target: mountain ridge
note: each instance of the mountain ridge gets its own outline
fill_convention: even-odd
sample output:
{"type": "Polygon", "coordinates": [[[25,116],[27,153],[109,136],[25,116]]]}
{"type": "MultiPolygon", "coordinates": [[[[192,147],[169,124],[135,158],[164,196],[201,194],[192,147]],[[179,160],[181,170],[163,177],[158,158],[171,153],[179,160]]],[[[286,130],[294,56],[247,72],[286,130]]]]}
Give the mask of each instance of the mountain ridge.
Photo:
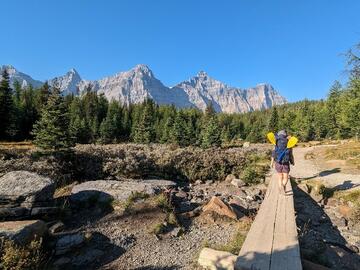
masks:
{"type": "MultiPolygon", "coordinates": [[[[85,92],[88,87],[100,94],[104,94],[108,100],[114,99],[119,101],[123,104],[140,103],[149,97],[159,104],[173,104],[179,108],[192,107],[204,110],[209,103],[213,104],[215,111],[220,112],[231,113],[246,112],[270,108],[275,105],[280,105],[288,102],[269,84],[259,84],[252,88],[246,89],[230,86],[209,76],[205,71],[200,71],[194,76],[171,87],[166,86],[158,79],[155,76],[151,69],[145,64],[139,64],[129,70],[120,72],[113,75],[97,80],[86,80],[82,79],[79,73],[73,68],[63,75],[48,80],[49,84],[60,88],[61,92],[65,95],[71,94],[80,95],[85,92]]],[[[12,85],[17,79],[23,88],[31,84],[35,87],[39,87],[43,82],[34,79],[30,76],[17,70],[12,66],[8,65],[0,66],[1,72],[5,67],[8,71],[12,85]]]]}

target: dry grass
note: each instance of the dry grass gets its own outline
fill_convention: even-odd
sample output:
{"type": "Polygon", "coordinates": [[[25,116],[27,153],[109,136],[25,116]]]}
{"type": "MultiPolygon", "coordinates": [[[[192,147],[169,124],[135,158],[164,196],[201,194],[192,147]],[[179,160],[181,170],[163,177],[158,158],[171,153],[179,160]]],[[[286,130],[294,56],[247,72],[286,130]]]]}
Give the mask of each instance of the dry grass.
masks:
{"type": "Polygon", "coordinates": [[[20,142],[0,142],[0,149],[15,149],[30,150],[35,148],[35,146],[31,143],[33,142],[27,141],[24,141],[20,142]]]}
{"type": "Polygon", "coordinates": [[[357,225],[360,221],[360,190],[358,189],[354,191],[339,191],[335,192],[334,197],[344,202],[344,203],[351,204],[352,208],[350,216],[350,220],[357,225]]]}
{"type": "Polygon", "coordinates": [[[5,240],[3,243],[3,252],[1,258],[1,269],[8,270],[25,270],[23,269],[32,270],[42,269],[42,263],[44,259],[44,255],[42,251],[42,239],[38,240],[33,240],[29,245],[25,246],[20,246],[9,240],[5,240]]]}
{"type": "Polygon", "coordinates": [[[337,141],[337,144],[333,144],[326,146],[321,147],[321,146],[315,148],[311,151],[306,154],[305,157],[306,160],[314,160],[321,168],[325,170],[329,170],[335,168],[340,168],[343,172],[352,174],[355,173],[359,173],[360,167],[360,142],[356,141],[337,141]]]}
{"type": "Polygon", "coordinates": [[[54,198],[66,197],[71,195],[71,191],[73,187],[77,184],[78,184],[78,182],[74,182],[74,183],[57,188],[54,193],[54,198]]]}

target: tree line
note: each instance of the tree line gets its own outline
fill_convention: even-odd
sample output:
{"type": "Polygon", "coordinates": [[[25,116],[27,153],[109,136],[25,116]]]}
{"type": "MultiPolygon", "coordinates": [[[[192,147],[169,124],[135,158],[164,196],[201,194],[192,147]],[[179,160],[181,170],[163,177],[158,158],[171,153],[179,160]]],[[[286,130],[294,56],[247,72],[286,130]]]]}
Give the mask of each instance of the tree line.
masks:
{"type": "Polygon", "coordinates": [[[35,89],[30,85],[24,88],[16,81],[11,88],[9,77],[5,69],[0,84],[0,141],[32,140],[37,145],[45,149],[61,149],[70,147],[77,143],[115,143],[124,142],[147,143],[167,143],[182,146],[196,145],[206,148],[214,146],[229,145],[238,141],[265,142],[265,134],[270,131],[276,131],[284,128],[293,135],[298,136],[301,141],[358,137],[360,133],[360,60],[351,50],[348,57],[351,68],[349,75],[349,82],[344,86],[337,82],[332,86],[326,99],[317,101],[306,100],[274,107],[267,110],[238,114],[216,113],[210,103],[204,112],[194,108],[177,108],[171,105],[158,105],[149,99],[140,104],[123,105],[118,101],[114,100],[108,101],[104,95],[99,95],[89,87],[80,97],[71,95],[63,96],[57,87],[50,87],[46,82],[42,87],[35,89]]]}

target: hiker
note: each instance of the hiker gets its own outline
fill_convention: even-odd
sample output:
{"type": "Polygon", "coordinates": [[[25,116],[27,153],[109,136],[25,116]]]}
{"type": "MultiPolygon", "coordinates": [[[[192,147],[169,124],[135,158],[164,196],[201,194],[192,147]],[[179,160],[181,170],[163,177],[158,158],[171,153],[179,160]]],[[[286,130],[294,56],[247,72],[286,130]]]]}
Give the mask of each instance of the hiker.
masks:
{"type": "Polygon", "coordinates": [[[281,194],[286,194],[286,187],[289,175],[290,169],[290,163],[295,166],[294,159],[292,149],[287,149],[287,144],[290,137],[285,130],[280,130],[275,137],[276,139],[276,143],[275,148],[272,153],[271,164],[272,168],[275,164],[275,169],[280,177],[278,182],[279,186],[279,190],[281,194]]]}

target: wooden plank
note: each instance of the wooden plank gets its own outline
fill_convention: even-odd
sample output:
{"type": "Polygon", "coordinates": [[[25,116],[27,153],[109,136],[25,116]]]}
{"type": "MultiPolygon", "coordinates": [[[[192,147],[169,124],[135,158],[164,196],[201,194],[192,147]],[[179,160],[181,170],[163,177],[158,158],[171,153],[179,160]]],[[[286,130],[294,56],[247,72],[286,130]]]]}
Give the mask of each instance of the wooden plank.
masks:
{"type": "Polygon", "coordinates": [[[287,240],[285,220],[286,211],[285,210],[286,206],[285,205],[285,196],[279,195],[276,213],[274,230],[271,256],[271,260],[270,269],[273,270],[278,269],[282,269],[287,270],[283,268],[286,263],[286,250],[287,240]]]}
{"type": "Polygon", "coordinates": [[[273,238],[273,234],[276,211],[277,206],[278,192],[277,182],[275,177],[272,177],[264,200],[252,225],[236,262],[235,269],[241,270],[254,269],[269,269],[270,263],[273,238]]]}
{"type": "Polygon", "coordinates": [[[271,258],[271,264],[270,269],[273,270],[280,269],[289,270],[291,269],[298,270],[302,269],[301,264],[295,219],[293,195],[290,181],[287,186],[287,191],[286,196],[280,196],[278,203],[277,215],[275,223],[274,237],[273,248],[271,258]]]}
{"type": "Polygon", "coordinates": [[[302,270],[295,219],[293,195],[290,180],[286,186],[287,196],[279,194],[277,175],[273,175],[270,181],[268,189],[264,200],[252,225],[235,264],[235,269],[240,270],[274,270],[281,269],[302,270]]]}

